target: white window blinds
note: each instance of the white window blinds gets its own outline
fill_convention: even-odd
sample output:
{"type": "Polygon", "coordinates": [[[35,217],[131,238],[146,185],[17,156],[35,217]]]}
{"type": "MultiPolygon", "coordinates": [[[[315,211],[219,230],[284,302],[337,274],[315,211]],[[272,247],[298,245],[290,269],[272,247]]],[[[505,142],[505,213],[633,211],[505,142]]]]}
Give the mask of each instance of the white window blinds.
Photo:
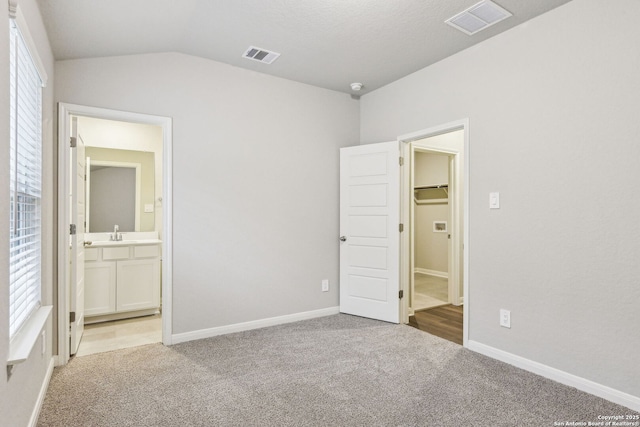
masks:
{"type": "Polygon", "coordinates": [[[10,20],[10,176],[10,334],[12,338],[36,308],[40,307],[41,287],[41,193],[42,167],[41,163],[42,135],[41,127],[42,119],[41,97],[42,81],[25,42],[18,29],[14,20],[10,20]]]}

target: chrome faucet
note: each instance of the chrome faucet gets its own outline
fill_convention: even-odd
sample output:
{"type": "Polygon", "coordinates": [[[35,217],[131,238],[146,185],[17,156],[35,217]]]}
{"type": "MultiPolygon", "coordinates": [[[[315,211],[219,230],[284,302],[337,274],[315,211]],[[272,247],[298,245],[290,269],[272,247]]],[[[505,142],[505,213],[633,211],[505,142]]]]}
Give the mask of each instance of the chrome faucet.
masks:
{"type": "Polygon", "coordinates": [[[123,234],[119,233],[119,227],[118,225],[114,225],[114,231],[110,238],[111,241],[121,241],[122,239],[122,235],[123,234]]]}

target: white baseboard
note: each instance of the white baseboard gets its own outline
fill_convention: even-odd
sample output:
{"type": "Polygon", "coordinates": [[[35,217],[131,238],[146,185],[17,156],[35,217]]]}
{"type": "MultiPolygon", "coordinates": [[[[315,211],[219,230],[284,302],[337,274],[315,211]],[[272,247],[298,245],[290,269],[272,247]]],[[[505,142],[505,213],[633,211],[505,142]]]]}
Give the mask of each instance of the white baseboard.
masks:
{"type": "Polygon", "coordinates": [[[469,339],[467,347],[471,350],[484,355],[501,361],[560,383],[602,398],[636,411],[640,412],[640,397],[634,396],[595,382],[525,358],[495,348],[469,339]]]}
{"type": "Polygon", "coordinates": [[[56,362],[54,356],[50,360],[45,377],[41,386],[41,388],[28,425],[30,427],[35,427],[37,424],[39,416],[46,394],[53,371],[56,362]]]}
{"type": "Polygon", "coordinates": [[[311,311],[296,313],[288,315],[269,318],[252,321],[200,330],[172,335],[172,344],[201,339],[232,333],[256,329],[283,324],[304,320],[332,315],[339,313],[339,306],[332,307],[311,311]]]}
{"type": "Polygon", "coordinates": [[[444,272],[440,271],[426,269],[420,268],[415,268],[413,273],[423,274],[438,277],[444,278],[448,278],[448,272],[444,272]]]}

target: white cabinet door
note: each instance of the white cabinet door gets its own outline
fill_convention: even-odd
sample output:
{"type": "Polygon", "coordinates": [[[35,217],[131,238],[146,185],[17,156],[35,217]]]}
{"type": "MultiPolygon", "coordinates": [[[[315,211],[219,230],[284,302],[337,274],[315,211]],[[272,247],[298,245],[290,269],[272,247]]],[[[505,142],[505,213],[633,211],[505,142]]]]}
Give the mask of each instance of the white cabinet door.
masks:
{"type": "Polygon", "coordinates": [[[118,261],[117,266],[117,277],[116,308],[117,312],[139,310],[158,307],[160,298],[160,259],[147,259],[145,260],[136,260],[118,261]]]}
{"type": "Polygon", "coordinates": [[[399,278],[399,230],[400,188],[399,149],[398,142],[373,144],[342,148],[340,154],[340,312],[396,323],[400,322],[399,278]]]}
{"type": "Polygon", "coordinates": [[[89,262],[85,263],[85,316],[93,316],[113,313],[116,309],[116,261],[109,262],[89,262]]]}

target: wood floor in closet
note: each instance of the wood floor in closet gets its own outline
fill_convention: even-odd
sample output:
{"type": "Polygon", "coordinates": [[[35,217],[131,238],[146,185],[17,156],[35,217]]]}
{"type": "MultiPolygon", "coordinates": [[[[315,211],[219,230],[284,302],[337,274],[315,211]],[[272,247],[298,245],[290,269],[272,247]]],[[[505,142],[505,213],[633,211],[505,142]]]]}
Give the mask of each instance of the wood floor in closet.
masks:
{"type": "Polygon", "coordinates": [[[445,305],[421,311],[416,311],[414,316],[410,316],[408,325],[461,345],[463,341],[463,306],[445,305]]]}

